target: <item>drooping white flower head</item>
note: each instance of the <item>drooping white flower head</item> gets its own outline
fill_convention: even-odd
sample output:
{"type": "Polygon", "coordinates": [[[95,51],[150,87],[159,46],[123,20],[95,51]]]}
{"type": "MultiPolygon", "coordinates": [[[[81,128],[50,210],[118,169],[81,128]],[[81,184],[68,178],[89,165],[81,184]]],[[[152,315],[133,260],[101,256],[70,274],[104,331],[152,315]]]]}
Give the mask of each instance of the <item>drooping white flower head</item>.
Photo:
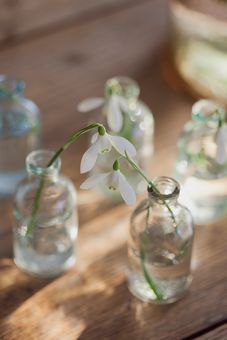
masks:
{"type": "MultiPolygon", "coordinates": [[[[119,95],[115,94],[111,95],[108,101],[106,108],[107,122],[110,129],[114,132],[119,132],[122,128],[123,124],[123,120],[122,111],[128,111],[128,101],[123,97],[119,95]]],[[[82,113],[91,111],[103,106],[105,102],[105,99],[100,97],[95,97],[93,98],[88,98],[80,102],[77,107],[77,110],[82,113]]]]}
{"type": "Polygon", "coordinates": [[[226,161],[227,163],[227,125],[223,125],[218,129],[216,141],[217,145],[216,156],[216,162],[221,165],[223,165],[226,161]]]}
{"type": "Polygon", "coordinates": [[[136,150],[134,146],[126,139],[122,137],[118,136],[113,136],[107,133],[103,127],[99,131],[99,132],[93,135],[91,141],[92,144],[89,148],[84,154],[81,160],[80,169],[80,173],[85,173],[91,170],[94,166],[97,160],[99,154],[102,154],[110,151],[112,147],[120,154],[124,156],[126,151],[130,157],[134,157],[136,154],[136,150]]]}
{"type": "Polygon", "coordinates": [[[136,196],[135,192],[125,177],[121,172],[119,169],[118,170],[114,170],[110,172],[97,174],[93,175],[87,179],[81,184],[80,188],[85,189],[90,189],[94,187],[100,183],[105,184],[109,190],[119,190],[120,193],[124,201],[129,205],[134,205],[136,202],[136,196]]]}
{"type": "Polygon", "coordinates": [[[107,110],[107,122],[110,128],[113,132],[119,132],[122,128],[123,124],[123,120],[122,111],[123,111],[127,112],[129,108],[128,107],[128,101],[123,97],[122,96],[113,94],[109,99],[107,110]]]}
{"type": "Polygon", "coordinates": [[[101,97],[90,97],[92,98],[88,98],[80,102],[77,107],[77,110],[82,113],[89,112],[98,108],[102,106],[103,106],[105,99],[101,97]]]}

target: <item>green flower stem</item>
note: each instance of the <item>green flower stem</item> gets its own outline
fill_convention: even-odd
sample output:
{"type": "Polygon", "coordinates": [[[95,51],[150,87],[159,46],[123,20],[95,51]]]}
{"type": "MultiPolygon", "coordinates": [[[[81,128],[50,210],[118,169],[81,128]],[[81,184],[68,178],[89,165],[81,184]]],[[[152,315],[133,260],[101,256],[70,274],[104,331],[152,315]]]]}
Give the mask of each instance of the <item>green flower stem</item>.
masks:
{"type": "Polygon", "coordinates": [[[33,205],[31,218],[28,224],[28,229],[27,227],[26,236],[31,238],[33,230],[33,226],[35,222],[36,216],[38,212],[40,204],[40,200],[45,181],[44,177],[42,176],[40,180],[40,183],[37,191],[35,196],[34,205],[33,205]]]}
{"type": "Polygon", "coordinates": [[[143,247],[143,245],[141,245],[140,251],[140,255],[141,267],[143,271],[144,276],[147,282],[147,283],[151,289],[154,293],[156,297],[157,300],[163,300],[163,296],[159,289],[154,282],[151,277],[146,267],[145,262],[145,251],[143,247]]]}
{"type": "MultiPolygon", "coordinates": [[[[103,127],[101,124],[97,123],[93,123],[84,128],[82,128],[76,132],[72,134],[69,138],[56,152],[53,156],[48,163],[46,167],[47,168],[51,167],[57,159],[64,151],[68,149],[68,147],[72,144],[82,135],[96,128],[103,127]]],[[[39,186],[35,196],[34,203],[32,210],[32,214],[30,220],[29,220],[27,229],[26,234],[27,237],[31,237],[33,232],[34,223],[35,223],[40,204],[41,195],[44,187],[45,181],[45,176],[42,176],[40,180],[39,186]]]]}
{"type": "MultiPolygon", "coordinates": [[[[162,293],[161,293],[159,288],[155,283],[151,277],[146,267],[145,261],[146,259],[145,251],[144,247],[149,240],[148,240],[147,233],[144,233],[142,238],[141,240],[140,253],[140,257],[141,267],[143,271],[143,274],[147,282],[147,283],[155,295],[157,300],[163,300],[163,298],[162,293]]],[[[149,218],[150,214],[150,209],[148,206],[146,217],[146,232],[148,231],[149,218]]]]}
{"type": "MultiPolygon", "coordinates": [[[[152,188],[156,193],[160,194],[160,192],[157,188],[152,182],[146,175],[140,167],[128,156],[127,152],[125,152],[125,155],[127,156],[123,156],[124,159],[128,161],[131,166],[143,177],[148,184],[148,186],[152,188]]],[[[174,214],[172,210],[169,206],[167,202],[163,199],[161,199],[166,207],[170,213],[172,219],[175,226],[177,225],[174,214]]]]}
{"type": "Polygon", "coordinates": [[[93,123],[84,128],[79,129],[78,131],[72,134],[63,146],[59,148],[59,149],[53,156],[47,165],[47,168],[51,166],[56,160],[64,151],[68,149],[68,147],[76,141],[79,137],[85,133],[94,129],[95,128],[99,128],[99,127],[103,128],[103,126],[102,125],[97,123],[93,123]]]}
{"type": "MultiPolygon", "coordinates": [[[[141,243],[140,250],[140,255],[141,267],[143,271],[144,277],[148,285],[151,289],[155,295],[157,300],[162,300],[163,298],[162,294],[157,286],[154,282],[149,273],[146,267],[145,261],[146,257],[144,248],[143,244],[143,240],[141,243]]],[[[157,188],[138,165],[128,156],[127,152],[125,152],[125,156],[122,157],[132,166],[133,170],[134,169],[141,175],[152,189],[156,192],[160,194],[160,192],[157,188]]],[[[172,219],[175,226],[177,225],[174,214],[172,210],[169,206],[167,202],[163,199],[162,201],[170,213],[172,219]]],[[[146,229],[148,224],[149,213],[148,211],[146,222],[146,229]]]]}

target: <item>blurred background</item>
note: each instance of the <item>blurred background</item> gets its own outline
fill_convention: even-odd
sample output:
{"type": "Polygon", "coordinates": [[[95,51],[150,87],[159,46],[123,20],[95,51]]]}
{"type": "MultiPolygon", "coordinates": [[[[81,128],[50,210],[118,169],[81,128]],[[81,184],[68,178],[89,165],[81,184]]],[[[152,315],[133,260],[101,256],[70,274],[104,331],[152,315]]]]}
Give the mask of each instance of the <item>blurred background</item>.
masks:
{"type": "MultiPolygon", "coordinates": [[[[154,115],[156,124],[155,135],[155,155],[151,165],[151,175],[171,175],[175,152],[175,144],[179,133],[183,125],[190,117],[193,99],[205,96],[218,99],[226,104],[227,69],[226,56],[227,14],[225,1],[211,0],[204,1],[130,0],[10,0],[0,0],[0,72],[26,81],[25,95],[36,103],[40,107],[42,118],[42,143],[45,148],[57,149],[73,131],[87,123],[91,118],[90,114],[77,112],[77,104],[86,97],[103,96],[105,82],[108,78],[118,75],[128,76],[136,80],[141,88],[141,98],[151,109],[154,115]]],[[[81,180],[78,167],[79,161],[87,143],[87,138],[83,137],[79,146],[75,146],[63,156],[63,172],[78,185],[81,180]]],[[[2,221],[0,236],[6,239],[2,253],[6,256],[9,251],[10,215],[10,202],[3,199],[0,206],[2,221]]]]}

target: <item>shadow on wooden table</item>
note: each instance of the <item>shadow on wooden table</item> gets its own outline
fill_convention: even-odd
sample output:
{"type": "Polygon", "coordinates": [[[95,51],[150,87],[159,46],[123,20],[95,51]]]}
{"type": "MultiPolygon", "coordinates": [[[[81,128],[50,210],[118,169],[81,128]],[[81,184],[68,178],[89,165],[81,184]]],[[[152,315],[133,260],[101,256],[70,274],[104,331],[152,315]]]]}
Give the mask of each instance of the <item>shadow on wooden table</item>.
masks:
{"type": "Polygon", "coordinates": [[[172,306],[152,306],[141,302],[134,298],[128,290],[125,277],[125,266],[124,261],[125,255],[125,248],[120,248],[110,253],[102,259],[96,262],[89,267],[83,275],[79,274],[74,271],[60,278],[39,292],[30,299],[25,302],[27,289],[31,285],[32,289],[37,289],[42,288],[38,282],[34,285],[34,281],[26,281],[21,284],[17,284],[11,288],[18,292],[24,289],[24,304],[20,305],[22,298],[15,307],[11,309],[12,315],[0,326],[0,331],[2,335],[2,339],[13,339],[17,334],[17,339],[52,339],[56,338],[77,339],[118,339],[124,339],[124,329],[127,329],[127,334],[133,335],[133,339],[142,334],[145,324],[151,320],[154,322],[160,319],[172,306]]]}
{"type": "MultiPolygon", "coordinates": [[[[18,273],[16,269],[7,268],[6,261],[6,271],[16,284],[8,290],[8,295],[12,294],[13,302],[17,296],[13,290],[23,296],[10,309],[0,327],[0,333],[3,340],[15,339],[44,340],[59,339],[79,340],[110,339],[151,339],[182,338],[223,320],[226,314],[225,294],[226,290],[226,276],[224,268],[225,260],[223,256],[226,246],[226,225],[224,220],[222,223],[208,227],[198,228],[195,239],[195,248],[196,264],[193,283],[185,298],[171,305],[163,306],[150,305],[141,302],[132,296],[127,288],[125,274],[126,267],[125,263],[126,255],[125,246],[119,246],[98,260],[93,262],[80,274],[76,268],[53,282],[26,300],[28,289],[39,290],[45,282],[36,282],[18,273]]],[[[4,291],[2,281],[0,288],[4,291]]],[[[7,292],[7,278],[5,284],[7,292]]]]}
{"type": "Polygon", "coordinates": [[[0,321],[9,315],[21,305],[25,301],[30,297],[36,292],[51,282],[50,280],[41,280],[30,276],[20,271],[10,259],[1,259],[0,264],[0,271],[1,275],[0,280],[0,321]]]}

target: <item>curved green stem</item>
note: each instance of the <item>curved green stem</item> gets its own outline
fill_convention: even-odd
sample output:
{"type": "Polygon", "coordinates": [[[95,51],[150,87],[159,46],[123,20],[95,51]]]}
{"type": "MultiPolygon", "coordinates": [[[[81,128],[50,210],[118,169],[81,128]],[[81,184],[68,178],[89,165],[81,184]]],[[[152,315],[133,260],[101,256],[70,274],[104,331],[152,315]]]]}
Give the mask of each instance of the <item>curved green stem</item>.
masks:
{"type": "MultiPolygon", "coordinates": [[[[149,179],[143,171],[128,155],[126,151],[125,150],[125,155],[127,156],[123,156],[124,159],[128,161],[131,166],[143,177],[148,184],[148,186],[152,188],[156,193],[160,194],[160,192],[150,179],[149,179]]],[[[164,205],[165,205],[168,210],[170,214],[172,219],[175,226],[177,225],[176,220],[174,214],[172,210],[169,206],[167,202],[163,199],[161,199],[164,205]]]]}
{"type": "MultiPolygon", "coordinates": [[[[155,295],[157,300],[162,300],[163,298],[162,294],[158,286],[157,286],[147,270],[145,262],[146,258],[146,255],[143,243],[144,242],[142,239],[140,247],[140,256],[141,266],[143,273],[145,279],[148,285],[151,289],[155,295]]],[[[158,189],[147,176],[143,171],[128,155],[126,151],[125,152],[125,156],[122,157],[132,166],[133,170],[134,169],[143,177],[148,184],[148,186],[152,188],[155,192],[160,194],[160,192],[158,189]]],[[[176,226],[176,220],[174,214],[172,210],[164,199],[162,199],[164,205],[165,205],[169,212],[175,226],[176,226]]],[[[149,214],[149,209],[148,212],[146,220],[146,227],[147,229],[149,214]]]]}
{"type": "MultiPolygon", "coordinates": [[[[46,166],[47,168],[54,164],[54,163],[59,156],[66,150],[67,150],[69,146],[75,142],[80,136],[94,129],[95,128],[103,127],[101,124],[97,123],[93,123],[84,128],[82,128],[76,132],[72,134],[69,138],[56,152],[50,160],[46,166]]],[[[31,237],[32,235],[34,223],[35,223],[40,204],[41,195],[45,184],[45,178],[43,175],[40,180],[39,186],[35,196],[34,203],[30,220],[29,220],[27,229],[26,234],[27,237],[31,237]]]]}

